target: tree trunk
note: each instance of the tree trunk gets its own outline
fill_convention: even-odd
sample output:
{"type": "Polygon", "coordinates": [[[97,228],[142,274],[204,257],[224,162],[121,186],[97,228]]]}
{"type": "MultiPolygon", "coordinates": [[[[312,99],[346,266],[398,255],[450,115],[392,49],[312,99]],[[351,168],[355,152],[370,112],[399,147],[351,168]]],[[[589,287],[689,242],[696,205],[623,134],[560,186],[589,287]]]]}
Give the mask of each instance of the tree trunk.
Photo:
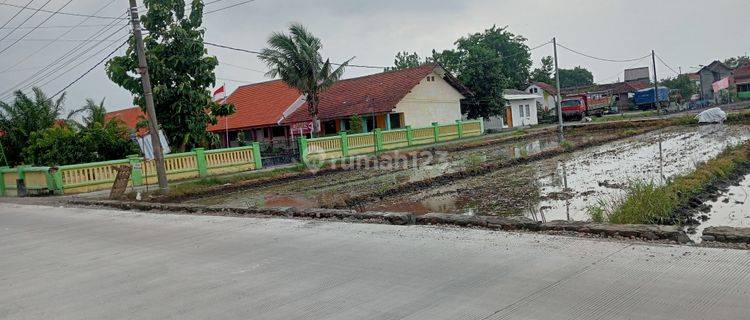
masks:
{"type": "Polygon", "coordinates": [[[320,131],[318,115],[318,103],[319,103],[317,95],[309,95],[308,97],[309,113],[312,119],[312,124],[311,137],[317,137],[320,131]]]}

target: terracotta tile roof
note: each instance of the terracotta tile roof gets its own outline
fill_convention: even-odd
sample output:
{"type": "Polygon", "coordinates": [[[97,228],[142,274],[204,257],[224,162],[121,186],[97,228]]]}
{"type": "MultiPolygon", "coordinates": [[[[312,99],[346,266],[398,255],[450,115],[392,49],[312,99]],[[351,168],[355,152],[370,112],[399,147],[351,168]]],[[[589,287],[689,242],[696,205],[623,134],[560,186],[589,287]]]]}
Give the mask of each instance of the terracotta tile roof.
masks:
{"type": "MultiPolygon", "coordinates": [[[[342,80],[320,95],[319,116],[321,120],[345,117],[353,115],[388,112],[430,73],[437,69],[442,70],[439,66],[432,64],[426,64],[418,67],[379,73],[366,76],[342,80]]],[[[300,97],[300,93],[295,89],[290,88],[280,80],[274,80],[240,87],[229,96],[227,101],[235,105],[237,112],[226,119],[219,119],[219,124],[208,127],[208,131],[220,131],[227,129],[241,129],[255,127],[274,126],[281,119],[284,111],[300,97]]],[[[281,122],[288,124],[311,121],[307,109],[307,103],[281,122]]],[[[465,95],[471,94],[453,78],[450,74],[446,73],[445,79],[465,95]]]]}
{"type": "MultiPolygon", "coordinates": [[[[136,106],[130,108],[109,112],[105,116],[105,120],[109,120],[113,118],[116,118],[122,121],[123,124],[128,128],[134,130],[139,122],[146,118],[144,113],[141,108],[136,106]]],[[[144,134],[148,131],[146,128],[142,128],[138,130],[138,134],[144,134]]]]}
{"type": "Polygon", "coordinates": [[[216,125],[210,126],[206,129],[209,131],[221,131],[227,129],[237,129],[275,125],[280,118],[283,112],[294,102],[299,98],[300,94],[297,90],[289,87],[280,80],[270,81],[242,86],[238,88],[227,97],[227,102],[235,105],[237,111],[228,117],[221,117],[216,125]]]}
{"type": "Polygon", "coordinates": [[[607,84],[598,84],[564,88],[561,89],[563,95],[572,95],[581,94],[589,92],[606,91],[612,91],[613,94],[621,94],[635,92],[642,89],[647,88],[651,85],[647,82],[643,81],[633,81],[629,82],[619,82],[607,84]]]}
{"type": "Polygon", "coordinates": [[[541,82],[537,82],[533,84],[553,95],[557,95],[557,91],[556,87],[547,83],[541,82]]]}

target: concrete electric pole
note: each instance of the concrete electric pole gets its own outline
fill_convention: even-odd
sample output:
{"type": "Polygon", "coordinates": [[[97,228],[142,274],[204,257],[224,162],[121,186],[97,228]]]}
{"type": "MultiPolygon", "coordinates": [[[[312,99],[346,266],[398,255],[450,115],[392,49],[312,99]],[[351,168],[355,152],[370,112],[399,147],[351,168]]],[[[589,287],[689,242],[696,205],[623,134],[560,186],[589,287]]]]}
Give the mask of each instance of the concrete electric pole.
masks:
{"type": "Polygon", "coordinates": [[[561,97],[560,78],[559,74],[558,61],[556,41],[556,37],[553,37],[552,42],[553,42],[554,52],[555,71],[556,87],[557,91],[556,98],[556,103],[560,133],[563,133],[563,121],[561,105],[561,97]]]}
{"type": "Polygon", "coordinates": [[[137,47],[137,54],[139,62],[139,71],[141,78],[149,123],[149,128],[153,150],[158,180],[159,188],[161,192],[166,194],[168,191],[168,186],[164,156],[160,139],[159,130],[154,104],[152,91],[145,52],[136,0],[129,0],[131,19],[133,28],[133,32],[137,47]]]}

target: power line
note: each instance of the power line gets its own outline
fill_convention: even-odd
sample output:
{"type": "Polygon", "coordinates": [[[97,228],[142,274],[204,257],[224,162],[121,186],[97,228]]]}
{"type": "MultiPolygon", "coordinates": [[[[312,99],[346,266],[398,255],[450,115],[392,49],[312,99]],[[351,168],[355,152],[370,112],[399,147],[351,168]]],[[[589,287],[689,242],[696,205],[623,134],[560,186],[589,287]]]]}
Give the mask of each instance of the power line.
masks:
{"type": "MultiPolygon", "coordinates": [[[[256,1],[254,0],[249,0],[245,1],[234,4],[228,6],[213,10],[209,11],[203,13],[204,16],[207,15],[217,12],[225,10],[236,7],[242,5],[252,2],[256,1]]],[[[203,5],[208,5],[208,4],[217,2],[219,1],[214,1],[203,5]]],[[[218,0],[220,1],[222,0],[218,0]]]]}
{"type": "Polygon", "coordinates": [[[679,76],[681,74],[674,69],[668,64],[657,54],[655,54],[655,55],[660,62],[670,70],[675,73],[675,74],[679,76]]]}
{"type": "MultiPolygon", "coordinates": [[[[204,44],[211,46],[222,48],[230,50],[258,55],[262,53],[258,51],[240,48],[209,42],[204,41],[204,44]]],[[[382,66],[365,65],[349,64],[346,66],[351,67],[365,68],[376,69],[382,69],[387,68],[382,66]]],[[[336,65],[341,65],[341,63],[330,63],[336,65]]]]}
{"type": "MultiPolygon", "coordinates": [[[[27,22],[40,11],[37,10],[29,16],[20,24],[21,26],[25,24],[27,22]]],[[[18,29],[13,29],[7,34],[1,38],[0,37],[0,41],[2,41],[4,40],[16,31],[18,29]]],[[[44,5],[45,6],[52,0],[48,0],[44,5]]],[[[27,8],[27,6],[24,6],[24,8],[27,8]]]]}
{"type": "MultiPolygon", "coordinates": [[[[91,18],[87,17],[82,20],[77,24],[71,27],[66,31],[50,42],[36,50],[32,53],[26,56],[17,62],[12,66],[19,65],[38,53],[45,49],[54,43],[58,41],[63,41],[62,38],[90,19],[91,18]]],[[[117,0],[113,0],[96,10],[93,14],[97,14],[114,3],[117,0]]],[[[6,71],[11,67],[7,68],[2,71],[6,71]]],[[[25,40],[31,40],[30,38],[25,40]]]]}
{"type": "Polygon", "coordinates": [[[256,72],[261,73],[266,73],[266,71],[259,70],[246,67],[229,63],[219,60],[220,65],[225,65],[233,67],[240,69],[256,72]]]}
{"type": "Polygon", "coordinates": [[[102,64],[119,50],[127,44],[128,44],[128,41],[126,40],[119,46],[105,57],[85,72],[80,76],[78,77],[72,82],[67,85],[52,96],[51,95],[50,99],[54,99],[55,97],[63,92],[69,88],[80,80],[92,71],[98,66],[102,64]]]}
{"type": "MultiPolygon", "coordinates": [[[[480,61],[478,61],[470,63],[466,63],[463,65],[472,65],[485,63],[509,58],[523,54],[527,52],[528,51],[520,51],[520,52],[513,54],[505,56],[501,56],[497,58],[493,58],[480,61]]],[[[529,52],[540,48],[550,44],[553,42],[549,41],[529,49],[529,52]]]]}
{"type": "Polygon", "coordinates": [[[42,8],[30,8],[27,6],[23,6],[14,4],[4,3],[0,3],[0,5],[5,6],[20,8],[22,10],[35,10],[39,12],[51,13],[63,15],[81,17],[87,17],[101,19],[123,20],[123,19],[127,20],[127,18],[107,16],[91,15],[77,13],[69,12],[57,12],[50,10],[46,10],[42,8]]]}
{"type": "Polygon", "coordinates": [[[640,60],[646,57],[650,56],[650,54],[646,55],[642,57],[629,59],[612,59],[602,58],[586,54],[567,47],[563,45],[558,42],[557,45],[569,51],[589,58],[602,61],[611,62],[631,62],[640,60]]]}
{"type": "MultiPolygon", "coordinates": [[[[616,77],[618,77],[620,76],[620,72],[618,72],[618,73],[614,75],[609,77],[603,78],[597,81],[598,82],[606,82],[616,77]]],[[[634,67],[639,64],[645,59],[649,57],[647,56],[645,57],[644,57],[632,64],[626,67],[625,69],[629,69],[634,67]]]]}
{"type": "MultiPolygon", "coordinates": [[[[6,28],[9,23],[13,20],[26,8],[35,0],[30,0],[28,3],[21,8],[7,21],[6,21],[0,29],[2,29],[6,28]]],[[[14,30],[17,29],[16,27],[14,30]]]]}
{"type": "MultiPolygon", "coordinates": [[[[52,14],[45,19],[34,28],[33,28],[26,33],[20,38],[13,42],[8,46],[1,50],[0,49],[0,54],[1,54],[8,50],[19,42],[27,36],[33,32],[40,26],[47,22],[48,21],[53,17],[61,10],[63,9],[72,2],[72,0],[68,0],[65,4],[52,14]]],[[[52,0],[48,0],[45,4],[45,5],[51,1],[52,0]]]]}
{"type": "MultiPolygon", "coordinates": [[[[75,28],[97,27],[102,27],[107,25],[101,24],[88,24],[86,25],[77,25],[79,26],[71,25],[63,25],[41,26],[37,28],[39,29],[59,29],[77,27],[75,28]]],[[[28,27],[20,26],[19,26],[13,26],[9,27],[0,27],[0,30],[11,29],[25,29],[34,28],[29,26],[28,27]]]]}

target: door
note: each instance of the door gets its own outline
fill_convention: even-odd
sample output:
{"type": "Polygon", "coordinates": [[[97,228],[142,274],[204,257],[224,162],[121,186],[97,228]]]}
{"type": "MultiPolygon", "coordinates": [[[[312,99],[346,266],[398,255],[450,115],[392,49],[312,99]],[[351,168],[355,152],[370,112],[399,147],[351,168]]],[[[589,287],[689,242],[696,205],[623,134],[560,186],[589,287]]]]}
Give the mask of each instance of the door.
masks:
{"type": "Polygon", "coordinates": [[[506,106],[506,112],[507,126],[509,127],[513,127],[513,125],[512,106],[508,106],[507,108],[506,106]]]}

